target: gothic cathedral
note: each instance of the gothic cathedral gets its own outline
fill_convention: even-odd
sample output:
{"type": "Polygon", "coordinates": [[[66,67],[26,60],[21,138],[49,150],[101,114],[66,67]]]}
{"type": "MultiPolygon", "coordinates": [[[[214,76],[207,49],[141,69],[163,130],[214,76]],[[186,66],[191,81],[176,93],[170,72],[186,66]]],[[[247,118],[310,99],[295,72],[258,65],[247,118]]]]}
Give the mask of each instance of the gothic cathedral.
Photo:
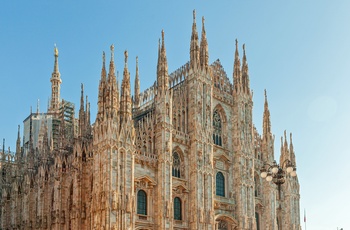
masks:
{"type": "Polygon", "coordinates": [[[95,123],[90,123],[90,107],[82,87],[78,119],[74,117],[74,104],[60,98],[61,77],[58,66],[58,48],[54,49],[54,70],[51,77],[52,93],[47,113],[32,112],[24,122],[23,140],[21,144],[19,127],[15,154],[3,149],[0,158],[0,229],[77,229],[160,230],[164,229],[243,230],[300,230],[299,183],[296,175],[282,170],[288,166],[296,164],[291,135],[288,141],[285,132],[281,142],[281,150],[279,164],[274,161],[274,137],[271,131],[270,116],[266,92],[263,119],[263,132],[259,134],[252,121],[253,105],[245,46],[241,61],[237,40],[233,68],[233,81],[228,78],[219,60],[209,63],[208,43],[203,18],[200,40],[197,31],[196,20],[194,11],[190,49],[190,61],[169,75],[164,35],[163,30],[159,44],[156,83],[141,93],[137,58],[133,97],[131,93],[128,53],[124,52],[125,62],[121,86],[116,77],[113,44],[108,71],[105,65],[105,53],[103,57],[101,76],[98,89],[98,107],[95,123]],[[265,170],[277,165],[281,172],[265,170]]]}

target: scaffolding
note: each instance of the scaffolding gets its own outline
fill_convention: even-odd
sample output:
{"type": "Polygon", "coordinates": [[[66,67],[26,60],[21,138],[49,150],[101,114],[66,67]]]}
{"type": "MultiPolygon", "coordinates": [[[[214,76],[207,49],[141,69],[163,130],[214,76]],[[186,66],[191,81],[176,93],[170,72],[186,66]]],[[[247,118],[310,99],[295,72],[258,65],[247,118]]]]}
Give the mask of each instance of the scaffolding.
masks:
{"type": "Polygon", "coordinates": [[[54,148],[58,148],[65,147],[64,145],[68,144],[69,145],[73,139],[74,137],[75,127],[74,129],[75,121],[74,117],[75,111],[75,107],[73,103],[68,101],[63,100],[61,104],[58,112],[54,119],[52,121],[52,128],[53,140],[54,148]],[[64,143],[62,143],[62,140],[65,140],[64,143]]]}

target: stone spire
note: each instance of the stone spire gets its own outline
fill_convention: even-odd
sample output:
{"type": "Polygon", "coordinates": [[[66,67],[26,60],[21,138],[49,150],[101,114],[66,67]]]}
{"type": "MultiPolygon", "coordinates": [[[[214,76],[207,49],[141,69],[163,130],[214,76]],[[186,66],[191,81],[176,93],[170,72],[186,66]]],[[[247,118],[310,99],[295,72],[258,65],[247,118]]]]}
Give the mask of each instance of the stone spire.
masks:
{"type": "Polygon", "coordinates": [[[263,139],[266,141],[271,140],[272,136],[271,130],[270,113],[268,106],[267,93],[265,88],[265,93],[264,91],[265,97],[264,109],[263,120],[263,139]]]}
{"type": "Polygon", "coordinates": [[[84,86],[85,85],[81,84],[81,97],[80,101],[79,118],[79,136],[83,136],[84,135],[85,125],[85,119],[84,102],[84,86]]]}
{"type": "Polygon", "coordinates": [[[200,47],[200,61],[201,69],[205,71],[207,71],[208,70],[209,62],[208,45],[206,36],[205,27],[204,23],[205,21],[204,17],[202,17],[202,31],[200,47]]]}
{"type": "Polygon", "coordinates": [[[193,69],[197,69],[199,66],[199,50],[198,39],[198,35],[196,25],[196,13],[194,9],[193,11],[193,20],[192,31],[190,47],[190,67],[193,69]]]}
{"type": "Polygon", "coordinates": [[[168,65],[167,61],[165,45],[164,38],[164,32],[162,29],[162,41],[160,51],[159,50],[158,65],[157,81],[158,87],[158,92],[161,93],[168,89],[168,65]]]}
{"type": "Polygon", "coordinates": [[[284,132],[284,140],[283,142],[283,137],[281,137],[281,149],[280,162],[281,167],[282,165],[286,160],[290,160],[290,156],[288,146],[286,135],[286,129],[284,132]]]}
{"type": "Polygon", "coordinates": [[[90,102],[88,102],[88,97],[86,94],[86,107],[85,105],[86,110],[85,115],[86,115],[85,119],[85,123],[87,128],[87,132],[89,133],[90,125],[91,124],[90,117],[90,102]]]}
{"type": "Polygon", "coordinates": [[[104,100],[106,84],[106,76],[105,59],[105,53],[104,51],[102,57],[103,65],[102,63],[101,78],[99,84],[98,102],[98,112],[96,117],[96,121],[98,119],[102,119],[104,115],[104,100]]]}
{"type": "Polygon", "coordinates": [[[240,61],[238,49],[238,41],[236,38],[235,43],[236,47],[235,51],[234,66],[233,74],[234,90],[237,94],[240,91],[241,87],[241,76],[240,65],[241,67],[240,61]]]}
{"type": "Polygon", "coordinates": [[[126,51],[124,52],[125,58],[125,62],[121,90],[120,112],[121,125],[124,121],[125,123],[128,121],[132,119],[131,108],[132,103],[131,100],[130,80],[130,74],[128,70],[128,65],[127,61],[128,57],[128,52],[126,51]]]}
{"type": "Polygon", "coordinates": [[[3,146],[2,150],[3,156],[2,154],[3,159],[5,156],[5,138],[3,138],[3,144],[2,148],[3,146]]]}
{"type": "Polygon", "coordinates": [[[250,94],[250,83],[249,78],[248,65],[247,61],[245,48],[245,44],[243,44],[243,56],[242,71],[242,88],[245,93],[250,94]]]}
{"type": "Polygon", "coordinates": [[[17,161],[21,156],[21,147],[20,132],[20,125],[18,125],[18,132],[16,144],[16,151],[17,161]]]}
{"type": "Polygon", "coordinates": [[[109,113],[111,117],[116,117],[118,113],[118,106],[117,83],[115,74],[114,55],[114,45],[112,44],[110,48],[111,50],[111,58],[109,68],[107,87],[107,97],[108,101],[106,101],[107,106],[109,109],[109,113]]]}
{"type": "Polygon", "coordinates": [[[140,85],[139,74],[138,61],[138,57],[136,57],[136,73],[135,77],[134,94],[135,94],[134,97],[134,102],[135,108],[138,108],[140,105],[140,85]]]}
{"type": "Polygon", "coordinates": [[[51,94],[51,101],[50,112],[57,112],[59,108],[60,98],[60,85],[62,82],[60,75],[58,64],[58,50],[56,46],[54,48],[54,58],[55,56],[54,68],[51,79],[50,78],[52,91],[51,94]]]}
{"type": "Polygon", "coordinates": [[[289,147],[290,155],[290,160],[295,167],[296,165],[296,161],[295,157],[294,148],[292,140],[292,133],[290,133],[290,143],[289,147]]]}

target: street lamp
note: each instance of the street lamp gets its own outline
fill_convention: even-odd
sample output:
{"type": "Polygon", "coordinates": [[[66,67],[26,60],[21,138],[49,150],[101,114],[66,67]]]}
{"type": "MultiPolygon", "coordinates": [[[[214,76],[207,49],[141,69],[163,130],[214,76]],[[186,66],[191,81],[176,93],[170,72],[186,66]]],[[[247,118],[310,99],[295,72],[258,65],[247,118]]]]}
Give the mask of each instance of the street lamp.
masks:
{"type": "Polygon", "coordinates": [[[276,161],[274,161],[272,165],[268,164],[269,163],[264,163],[263,168],[262,166],[260,177],[265,178],[268,182],[272,181],[278,186],[279,196],[279,200],[280,198],[280,186],[285,183],[285,178],[287,174],[290,174],[290,176],[294,177],[297,175],[295,166],[291,161],[287,159],[281,165],[281,166],[276,163],[276,161]]]}

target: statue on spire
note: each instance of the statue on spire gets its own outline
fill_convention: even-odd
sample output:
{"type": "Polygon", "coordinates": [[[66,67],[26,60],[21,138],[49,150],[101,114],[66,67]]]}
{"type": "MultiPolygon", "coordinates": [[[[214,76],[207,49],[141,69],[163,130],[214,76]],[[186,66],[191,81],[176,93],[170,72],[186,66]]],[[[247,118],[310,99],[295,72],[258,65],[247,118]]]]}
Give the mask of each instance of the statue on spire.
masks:
{"type": "Polygon", "coordinates": [[[54,55],[57,56],[58,56],[59,52],[58,53],[58,49],[55,43],[54,46],[54,55]]]}
{"type": "Polygon", "coordinates": [[[128,55],[128,51],[126,49],[124,52],[125,60],[125,64],[127,64],[128,55]]]}
{"type": "Polygon", "coordinates": [[[105,63],[105,52],[103,50],[103,57],[102,55],[103,62],[103,66],[105,63]]]}
{"type": "Polygon", "coordinates": [[[111,59],[113,62],[114,58],[114,45],[113,43],[110,47],[111,53],[111,59]]]}

